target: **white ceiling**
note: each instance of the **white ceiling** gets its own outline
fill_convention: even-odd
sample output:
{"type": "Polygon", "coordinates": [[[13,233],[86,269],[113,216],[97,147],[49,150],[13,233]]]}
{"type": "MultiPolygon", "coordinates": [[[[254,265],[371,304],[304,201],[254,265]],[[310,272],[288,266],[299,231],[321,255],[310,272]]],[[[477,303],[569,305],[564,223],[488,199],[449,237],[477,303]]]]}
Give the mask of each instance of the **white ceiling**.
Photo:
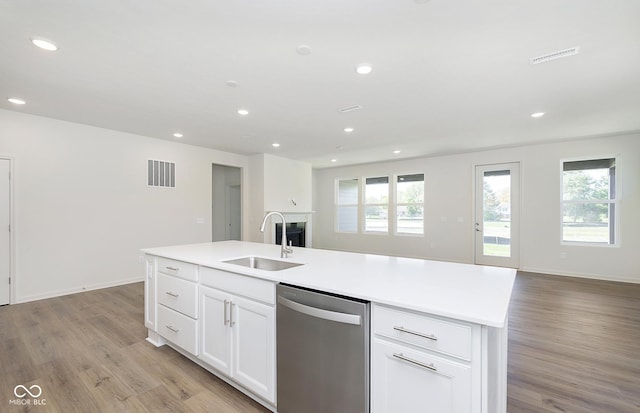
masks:
{"type": "Polygon", "coordinates": [[[180,142],[244,154],[268,153],[311,162],[316,168],[404,157],[414,157],[640,130],[640,0],[631,0],[211,0],[0,0],[0,96],[24,98],[28,104],[18,107],[2,98],[1,108],[171,140],[175,131],[183,132],[180,142]],[[580,54],[532,66],[528,59],[579,45],[580,54]],[[61,46],[58,52],[45,52],[29,43],[34,35],[49,39],[61,46]],[[370,75],[356,75],[355,67],[365,61],[374,67],[370,75]],[[310,45],[313,53],[303,56],[295,51],[300,44],[310,45]],[[364,109],[342,114],[337,109],[360,104],[364,109]],[[237,108],[247,108],[251,114],[243,117],[236,113],[237,108]],[[542,110],[547,115],[533,120],[529,114],[542,110]],[[230,79],[240,83],[234,88],[225,85],[230,79]],[[356,129],[349,135],[342,130],[349,126],[356,129]]]}

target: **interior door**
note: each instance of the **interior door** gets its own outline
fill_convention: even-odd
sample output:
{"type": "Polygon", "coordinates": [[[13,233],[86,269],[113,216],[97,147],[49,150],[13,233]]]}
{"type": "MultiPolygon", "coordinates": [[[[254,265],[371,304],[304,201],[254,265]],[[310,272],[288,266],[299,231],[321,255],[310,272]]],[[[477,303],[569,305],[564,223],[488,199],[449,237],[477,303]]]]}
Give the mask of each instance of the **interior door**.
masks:
{"type": "Polygon", "coordinates": [[[10,209],[11,202],[10,197],[10,159],[0,159],[0,305],[9,304],[10,300],[11,248],[10,223],[11,212],[10,209]]]}
{"type": "Polygon", "coordinates": [[[519,169],[519,163],[513,163],[486,165],[478,165],[475,169],[475,260],[476,264],[508,267],[519,268],[519,222],[520,202],[519,185],[520,180],[519,169]]]}

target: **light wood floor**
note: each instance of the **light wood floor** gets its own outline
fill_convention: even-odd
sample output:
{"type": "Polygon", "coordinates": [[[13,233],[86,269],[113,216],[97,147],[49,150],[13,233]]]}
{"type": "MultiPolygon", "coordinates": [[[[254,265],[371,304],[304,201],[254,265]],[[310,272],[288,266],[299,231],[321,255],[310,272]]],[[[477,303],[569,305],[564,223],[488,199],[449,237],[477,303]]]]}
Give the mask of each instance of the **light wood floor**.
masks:
{"type": "Polygon", "coordinates": [[[77,412],[86,413],[109,412],[216,412],[264,413],[268,411],[167,346],[157,348],[145,341],[146,329],[143,324],[143,283],[122,286],[22,304],[0,307],[0,412],[77,412]],[[10,406],[9,401],[16,398],[13,393],[14,387],[21,384],[29,387],[37,383],[43,390],[39,399],[46,399],[46,406],[10,406]]]}
{"type": "MultiPolygon", "coordinates": [[[[139,283],[23,304],[0,307],[0,412],[196,412],[263,413],[268,411],[168,347],[155,348],[144,340],[146,333],[143,323],[143,285],[139,283]],[[15,385],[29,386],[36,384],[42,388],[41,400],[46,399],[46,406],[19,406],[9,405],[15,385]]],[[[508,401],[508,413],[559,412],[592,413],[640,412],[640,285],[633,285],[519,273],[510,310],[508,401]]]]}
{"type": "Polygon", "coordinates": [[[508,379],[508,413],[560,412],[585,413],[640,413],[640,285],[609,282],[554,276],[518,273],[510,309],[508,379]]]}

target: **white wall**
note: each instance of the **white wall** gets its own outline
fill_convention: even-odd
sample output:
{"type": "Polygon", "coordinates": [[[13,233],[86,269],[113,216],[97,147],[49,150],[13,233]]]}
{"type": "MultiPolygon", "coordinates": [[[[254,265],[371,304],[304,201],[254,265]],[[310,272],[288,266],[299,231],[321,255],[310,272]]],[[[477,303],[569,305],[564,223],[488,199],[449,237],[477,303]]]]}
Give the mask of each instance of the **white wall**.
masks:
{"type": "Polygon", "coordinates": [[[14,303],[139,280],[143,276],[139,248],[211,241],[212,163],[248,168],[248,157],[193,146],[8,111],[0,110],[0,154],[14,157],[14,228],[15,246],[14,303]],[[147,159],[156,159],[176,162],[176,189],[146,187],[147,159]]]}
{"type": "Polygon", "coordinates": [[[474,165],[519,161],[521,165],[521,233],[520,266],[522,270],[634,282],[640,282],[640,163],[640,133],[610,137],[598,138],[446,156],[333,168],[314,171],[314,209],[318,211],[314,219],[314,247],[416,257],[470,263],[474,261],[473,244],[473,177],[474,165]],[[425,237],[408,237],[368,234],[344,234],[334,232],[334,181],[338,178],[361,177],[425,172],[425,237]],[[560,167],[562,159],[607,157],[612,155],[617,157],[616,171],[619,187],[619,245],[615,247],[560,245],[560,167]],[[566,253],[566,258],[561,259],[561,253],[566,253]]]}
{"type": "Polygon", "coordinates": [[[249,222],[249,240],[259,242],[271,239],[271,234],[265,231],[265,234],[260,233],[259,228],[265,212],[272,211],[291,213],[306,213],[311,211],[312,205],[312,171],[311,164],[267,154],[258,154],[250,157],[250,174],[249,183],[251,188],[250,199],[251,210],[249,222]]]}

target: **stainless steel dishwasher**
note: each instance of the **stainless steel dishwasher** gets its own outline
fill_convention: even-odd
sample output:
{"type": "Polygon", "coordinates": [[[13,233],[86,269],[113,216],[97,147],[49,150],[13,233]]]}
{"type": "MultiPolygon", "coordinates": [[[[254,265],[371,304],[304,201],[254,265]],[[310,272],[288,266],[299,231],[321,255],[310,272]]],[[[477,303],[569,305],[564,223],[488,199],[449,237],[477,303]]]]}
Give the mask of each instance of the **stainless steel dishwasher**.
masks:
{"type": "Polygon", "coordinates": [[[277,289],[277,407],[278,413],[369,413],[369,362],[370,306],[369,302],[283,284],[278,284],[277,289]]]}

